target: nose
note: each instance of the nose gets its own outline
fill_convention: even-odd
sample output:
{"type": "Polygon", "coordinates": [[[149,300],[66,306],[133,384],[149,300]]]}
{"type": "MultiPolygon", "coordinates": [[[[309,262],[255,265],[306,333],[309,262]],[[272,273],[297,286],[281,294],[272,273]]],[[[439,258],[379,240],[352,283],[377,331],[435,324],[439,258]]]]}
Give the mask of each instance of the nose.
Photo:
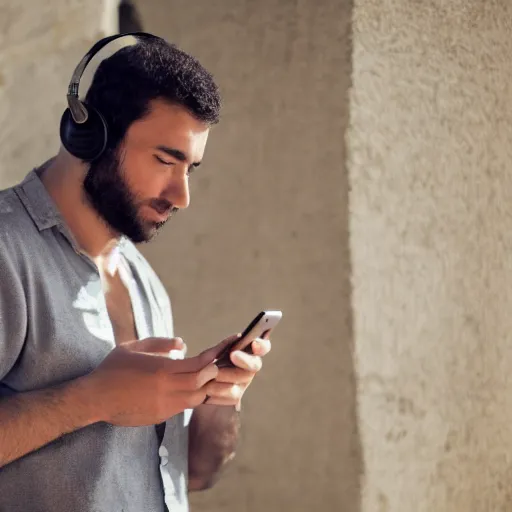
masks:
{"type": "Polygon", "coordinates": [[[190,203],[190,196],[188,180],[188,175],[185,173],[176,173],[172,178],[167,188],[164,193],[164,197],[172,203],[174,207],[181,209],[187,208],[190,203]]]}

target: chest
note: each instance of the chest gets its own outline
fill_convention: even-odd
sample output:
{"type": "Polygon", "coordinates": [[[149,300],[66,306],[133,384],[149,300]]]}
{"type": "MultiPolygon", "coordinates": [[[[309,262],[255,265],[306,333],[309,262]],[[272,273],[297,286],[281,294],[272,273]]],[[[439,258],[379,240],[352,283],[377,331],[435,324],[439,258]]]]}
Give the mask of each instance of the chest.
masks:
{"type": "Polygon", "coordinates": [[[27,305],[27,328],[23,350],[16,364],[4,381],[13,391],[26,391],[52,385],[79,377],[95,369],[98,365],[119,342],[154,336],[168,336],[170,331],[168,315],[164,314],[163,301],[155,294],[152,282],[135,269],[128,288],[119,278],[110,281],[107,293],[98,270],[73,253],[54,251],[46,255],[43,247],[39,254],[39,262],[44,258],[45,264],[25,268],[25,289],[27,305]]]}
{"type": "MultiPolygon", "coordinates": [[[[131,290],[118,272],[114,276],[107,273],[102,276],[103,287],[105,298],[105,304],[110,322],[112,327],[115,343],[118,344],[129,341],[134,340],[138,338],[138,331],[145,331],[141,334],[147,333],[147,327],[141,325],[137,328],[134,311],[134,306],[132,296],[138,292],[136,286],[131,290]]],[[[144,320],[143,318],[139,323],[144,320]]]]}

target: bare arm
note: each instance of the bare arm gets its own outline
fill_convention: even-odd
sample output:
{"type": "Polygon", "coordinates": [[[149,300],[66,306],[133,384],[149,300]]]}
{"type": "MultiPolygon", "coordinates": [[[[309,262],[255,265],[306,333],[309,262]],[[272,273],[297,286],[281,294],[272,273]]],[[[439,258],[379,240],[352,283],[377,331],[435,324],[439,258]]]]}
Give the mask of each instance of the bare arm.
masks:
{"type": "Polygon", "coordinates": [[[174,361],[166,357],[154,357],[158,354],[168,354],[170,350],[183,349],[183,341],[179,339],[151,338],[144,340],[127,343],[116,347],[92,373],[56,387],[19,394],[0,401],[0,468],[64,435],[99,421],[105,421],[117,426],[137,426],[158,424],[183,410],[196,407],[204,401],[206,394],[204,385],[217,375],[217,368],[209,361],[214,359],[208,352],[184,361],[174,361]]]}
{"type": "Polygon", "coordinates": [[[204,404],[196,408],[192,416],[189,431],[189,483],[188,487],[190,491],[197,491],[211,488],[217,480],[224,466],[234,457],[237,444],[240,426],[239,412],[232,406],[224,406],[204,404]]]}
{"type": "MultiPolygon", "coordinates": [[[[243,394],[251,383],[255,375],[262,367],[262,357],[268,353],[271,348],[269,340],[258,339],[252,343],[252,355],[245,352],[235,351],[229,354],[234,367],[224,367],[220,369],[215,380],[207,384],[208,403],[199,406],[195,409],[191,419],[189,430],[189,491],[203,490],[212,487],[220,475],[222,469],[234,456],[239,436],[240,424],[239,410],[243,394]]],[[[234,337],[230,337],[223,341],[230,342],[234,337]]]]}
{"type": "Polygon", "coordinates": [[[30,392],[22,393],[0,400],[0,468],[47,444],[63,435],[96,422],[93,407],[80,378],[61,386],[30,392]]]}

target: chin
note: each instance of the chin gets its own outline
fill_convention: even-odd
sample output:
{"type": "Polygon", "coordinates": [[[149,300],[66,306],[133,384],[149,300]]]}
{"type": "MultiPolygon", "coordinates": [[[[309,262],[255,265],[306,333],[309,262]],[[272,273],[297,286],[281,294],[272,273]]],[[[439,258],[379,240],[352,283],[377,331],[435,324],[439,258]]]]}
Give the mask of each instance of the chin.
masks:
{"type": "Polygon", "coordinates": [[[138,244],[146,243],[152,241],[158,234],[169,219],[163,222],[155,222],[154,220],[144,219],[139,218],[136,229],[134,224],[129,233],[127,232],[124,233],[133,243],[138,244]]]}
{"type": "Polygon", "coordinates": [[[141,239],[139,243],[146,243],[150,242],[155,239],[161,230],[162,225],[156,225],[156,224],[152,222],[150,226],[146,226],[143,231],[143,235],[140,237],[141,239]]]}

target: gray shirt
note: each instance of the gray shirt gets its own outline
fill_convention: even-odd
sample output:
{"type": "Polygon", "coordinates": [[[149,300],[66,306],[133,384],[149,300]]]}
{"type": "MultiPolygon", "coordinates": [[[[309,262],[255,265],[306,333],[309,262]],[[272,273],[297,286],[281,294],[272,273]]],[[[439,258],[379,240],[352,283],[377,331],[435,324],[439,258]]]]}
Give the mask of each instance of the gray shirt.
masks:
{"type": "MultiPolygon", "coordinates": [[[[96,367],[115,346],[113,330],[109,318],[98,269],[87,256],[83,255],[39,177],[40,170],[33,170],[19,185],[0,192],[0,407],[2,397],[47,387],[84,375],[96,367]]],[[[187,459],[189,410],[167,420],[161,444],[156,426],[124,428],[100,422],[66,435],[0,469],[0,512],[164,512],[166,504],[170,512],[187,510],[187,459]]],[[[130,271],[129,287],[138,337],[172,337],[173,329],[170,303],[164,287],[148,263],[131,242],[124,240],[120,244],[121,254],[130,271]]]]}

